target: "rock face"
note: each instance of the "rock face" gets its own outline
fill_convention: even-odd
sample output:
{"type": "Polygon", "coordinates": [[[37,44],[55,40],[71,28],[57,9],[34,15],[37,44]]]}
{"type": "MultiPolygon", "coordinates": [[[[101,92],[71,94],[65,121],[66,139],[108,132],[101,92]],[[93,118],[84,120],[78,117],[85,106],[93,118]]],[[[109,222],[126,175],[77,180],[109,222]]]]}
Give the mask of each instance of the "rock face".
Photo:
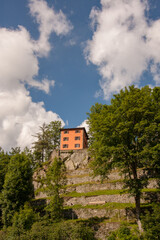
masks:
{"type": "MultiPolygon", "coordinates": [[[[115,170],[111,172],[108,179],[106,179],[102,184],[100,177],[94,177],[92,171],[89,167],[90,158],[87,148],[82,150],[66,151],[54,151],[51,156],[51,163],[55,157],[60,157],[65,164],[66,168],[67,185],[66,186],[66,193],[64,196],[64,204],[66,208],[66,215],[68,215],[72,218],[81,218],[85,219],[97,217],[102,218],[108,219],[110,222],[101,224],[97,232],[97,237],[102,240],[107,238],[105,237],[109,230],[113,230],[119,226],[119,220],[124,219],[128,220],[135,217],[133,211],[129,210],[126,206],[133,206],[134,202],[134,198],[129,196],[130,195],[126,193],[120,194],[120,192],[123,188],[123,176],[119,174],[119,172],[115,170]]],[[[47,165],[42,168],[34,174],[34,185],[35,189],[40,187],[39,179],[44,176],[47,169],[47,165]]],[[[150,182],[149,187],[154,189],[156,186],[156,180],[150,182]]],[[[42,198],[47,196],[40,192],[37,196],[37,198],[42,198]]],[[[145,203],[145,198],[141,200],[145,203]]],[[[146,194],[143,196],[146,197],[146,194]]]]}

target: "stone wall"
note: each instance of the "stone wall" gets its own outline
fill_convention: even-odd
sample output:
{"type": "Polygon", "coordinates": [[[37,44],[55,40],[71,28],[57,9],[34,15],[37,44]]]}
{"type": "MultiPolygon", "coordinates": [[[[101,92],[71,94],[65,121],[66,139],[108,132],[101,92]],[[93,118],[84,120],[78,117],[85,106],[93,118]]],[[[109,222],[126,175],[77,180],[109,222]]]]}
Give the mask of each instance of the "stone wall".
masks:
{"type": "MultiPolygon", "coordinates": [[[[89,167],[90,158],[87,149],[82,150],[66,151],[53,151],[50,162],[52,162],[55,156],[60,156],[66,167],[67,184],[66,186],[66,196],[64,198],[64,206],[70,209],[65,210],[67,211],[71,218],[81,218],[85,219],[97,217],[101,218],[110,219],[111,222],[113,218],[117,217],[117,221],[122,218],[127,220],[131,218],[133,219],[134,215],[130,210],[128,215],[128,211],[125,207],[121,209],[117,208],[110,209],[102,205],[108,203],[123,204],[133,204],[135,199],[127,194],[104,194],[95,195],[94,193],[95,191],[114,190],[123,190],[123,176],[119,174],[117,170],[112,171],[108,178],[102,184],[100,177],[94,177],[92,171],[89,167]],[[72,197],[67,194],[72,193],[72,192],[80,194],[81,193],[85,194],[93,192],[93,195],[89,196],[82,196],[72,197]],[[93,208],[91,206],[86,208],[94,202],[98,206],[100,203],[101,207],[93,208]],[[78,208],[75,207],[78,206],[78,208]]],[[[108,231],[116,228],[119,226],[119,222],[102,223],[97,232],[97,236],[103,240],[108,231]]],[[[47,165],[42,168],[34,174],[34,186],[36,190],[40,186],[39,179],[44,176],[47,169],[47,165]]],[[[149,182],[149,188],[155,188],[157,184],[155,179],[149,182]]],[[[150,202],[148,198],[149,194],[145,193],[143,198],[141,202],[150,202]]],[[[36,197],[41,198],[46,197],[46,195],[40,192],[36,197]]],[[[159,194],[156,198],[160,198],[159,194]]]]}

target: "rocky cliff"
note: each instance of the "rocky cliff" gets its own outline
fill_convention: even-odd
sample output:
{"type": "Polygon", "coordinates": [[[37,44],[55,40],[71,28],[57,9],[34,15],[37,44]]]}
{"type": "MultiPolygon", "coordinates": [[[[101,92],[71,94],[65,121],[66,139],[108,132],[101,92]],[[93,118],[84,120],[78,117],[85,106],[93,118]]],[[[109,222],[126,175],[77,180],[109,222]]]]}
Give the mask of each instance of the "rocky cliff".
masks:
{"type": "MultiPolygon", "coordinates": [[[[64,203],[66,214],[73,219],[81,219],[98,218],[102,220],[96,235],[101,239],[105,239],[106,234],[112,229],[117,228],[122,220],[132,221],[134,218],[134,198],[129,196],[126,190],[123,189],[123,176],[116,170],[112,171],[108,178],[102,184],[100,177],[94,177],[92,171],[89,167],[90,158],[87,149],[82,150],[68,151],[53,151],[51,158],[52,162],[55,156],[60,156],[64,162],[66,166],[67,185],[65,186],[66,192],[64,195],[64,203]]],[[[45,174],[47,168],[44,164],[44,167],[34,174],[34,186],[36,190],[39,186],[38,179],[45,174]]],[[[142,203],[149,202],[149,191],[143,195],[142,203]]],[[[153,190],[156,186],[156,180],[152,180],[149,185],[149,188],[153,190]]],[[[37,198],[45,198],[46,196],[40,192],[37,196],[37,198]]]]}

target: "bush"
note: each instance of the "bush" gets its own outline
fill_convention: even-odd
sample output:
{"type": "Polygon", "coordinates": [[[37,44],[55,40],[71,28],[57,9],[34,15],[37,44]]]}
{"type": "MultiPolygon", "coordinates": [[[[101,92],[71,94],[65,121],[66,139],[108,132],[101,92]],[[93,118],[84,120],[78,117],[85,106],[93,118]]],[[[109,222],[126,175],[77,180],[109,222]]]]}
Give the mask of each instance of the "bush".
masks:
{"type": "Polygon", "coordinates": [[[142,221],[143,227],[145,232],[144,235],[145,235],[145,239],[150,240],[156,240],[160,239],[160,206],[157,204],[156,203],[153,207],[153,211],[151,214],[148,210],[145,216],[143,216],[142,221]]]}
{"type": "Polygon", "coordinates": [[[58,223],[54,230],[53,234],[51,234],[51,238],[49,239],[56,240],[89,240],[93,240],[95,239],[93,230],[84,224],[80,223],[71,223],[63,222],[59,224],[58,223]]]}
{"type": "Polygon", "coordinates": [[[143,239],[139,236],[138,236],[137,232],[135,230],[131,230],[126,224],[122,224],[119,229],[115,230],[116,231],[111,232],[110,237],[109,235],[108,240],[138,240],[143,239]]]}

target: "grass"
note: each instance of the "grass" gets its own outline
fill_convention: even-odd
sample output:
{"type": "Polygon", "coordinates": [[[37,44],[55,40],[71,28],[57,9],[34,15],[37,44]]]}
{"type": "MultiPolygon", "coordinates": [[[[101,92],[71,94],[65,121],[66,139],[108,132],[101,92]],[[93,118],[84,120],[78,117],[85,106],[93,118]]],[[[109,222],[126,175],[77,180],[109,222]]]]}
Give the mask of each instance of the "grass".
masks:
{"type": "MultiPolygon", "coordinates": [[[[81,197],[83,196],[88,197],[93,196],[106,195],[110,195],[125,194],[129,193],[127,189],[119,190],[120,189],[116,189],[112,190],[102,190],[94,191],[85,193],[81,192],[83,193],[79,193],[75,191],[68,193],[62,195],[62,197],[81,197]]],[[[143,189],[142,192],[160,192],[160,189],[143,189]]]]}
{"type": "Polygon", "coordinates": [[[143,189],[142,192],[158,192],[156,193],[160,192],[160,189],[143,189]]]}
{"type": "Polygon", "coordinates": [[[101,205],[86,205],[84,206],[79,204],[70,206],[66,206],[65,209],[111,209],[109,210],[118,209],[133,208],[135,207],[135,204],[129,203],[120,203],[112,202],[108,202],[108,203],[101,205]]]}
{"type": "Polygon", "coordinates": [[[84,193],[78,193],[74,191],[75,192],[71,192],[63,195],[63,197],[81,197],[83,196],[88,197],[93,196],[106,195],[110,195],[121,194],[125,194],[129,191],[125,190],[122,190],[116,189],[114,190],[101,190],[95,191],[84,193]]]}
{"type": "Polygon", "coordinates": [[[109,183],[114,183],[112,184],[121,183],[122,182],[123,184],[123,180],[121,179],[117,180],[104,180],[103,182],[99,181],[91,181],[80,183],[75,184],[65,185],[64,188],[74,187],[86,185],[93,185],[94,184],[95,185],[109,183]]]}
{"type": "Polygon", "coordinates": [[[66,177],[69,178],[82,178],[87,176],[91,176],[89,174],[75,175],[68,175],[67,173],[66,177]]]}

